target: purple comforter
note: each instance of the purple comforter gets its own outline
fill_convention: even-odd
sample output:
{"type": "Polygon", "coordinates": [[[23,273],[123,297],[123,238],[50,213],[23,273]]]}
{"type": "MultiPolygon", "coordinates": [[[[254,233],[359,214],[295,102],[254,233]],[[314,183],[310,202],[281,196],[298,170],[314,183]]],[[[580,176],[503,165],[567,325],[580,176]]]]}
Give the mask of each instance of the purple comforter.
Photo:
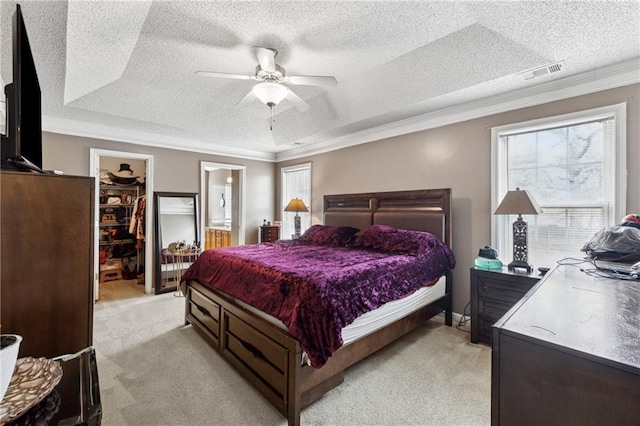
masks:
{"type": "Polygon", "coordinates": [[[287,326],[289,333],[299,341],[314,367],[320,368],[342,344],[341,330],[359,316],[388,302],[408,295],[421,287],[431,285],[455,266],[455,259],[450,249],[433,236],[432,247],[415,255],[399,255],[364,249],[315,245],[298,241],[285,241],[206,250],[183,275],[182,280],[194,280],[230,295],[279,319],[287,326]]]}

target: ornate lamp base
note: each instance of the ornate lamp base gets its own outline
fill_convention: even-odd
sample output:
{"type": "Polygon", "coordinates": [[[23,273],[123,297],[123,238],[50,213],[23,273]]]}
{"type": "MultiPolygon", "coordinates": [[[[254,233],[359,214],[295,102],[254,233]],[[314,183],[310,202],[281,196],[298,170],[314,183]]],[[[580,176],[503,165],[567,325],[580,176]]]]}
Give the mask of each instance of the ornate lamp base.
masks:
{"type": "Polygon", "coordinates": [[[517,219],[513,224],[513,255],[514,259],[508,266],[508,270],[514,270],[518,268],[526,269],[529,274],[532,270],[532,268],[528,263],[528,258],[527,235],[528,230],[527,223],[523,220],[521,215],[519,214],[517,219]]]}
{"type": "Polygon", "coordinates": [[[526,262],[517,260],[513,260],[512,262],[507,265],[509,271],[512,271],[518,268],[525,269],[526,269],[528,273],[532,273],[532,266],[530,265],[526,262]]]}
{"type": "Polygon", "coordinates": [[[295,239],[299,238],[301,235],[301,220],[300,216],[296,213],[296,214],[294,217],[294,231],[295,239]]]}

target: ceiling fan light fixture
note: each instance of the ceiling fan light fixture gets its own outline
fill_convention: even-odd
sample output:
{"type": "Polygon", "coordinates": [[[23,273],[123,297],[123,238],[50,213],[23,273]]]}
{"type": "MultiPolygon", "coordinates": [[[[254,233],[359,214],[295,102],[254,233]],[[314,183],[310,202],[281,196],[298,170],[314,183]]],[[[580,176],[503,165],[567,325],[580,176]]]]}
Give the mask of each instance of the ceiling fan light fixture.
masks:
{"type": "Polygon", "coordinates": [[[252,90],[256,97],[262,101],[266,105],[271,107],[278,104],[280,102],[287,96],[288,89],[281,84],[268,82],[264,82],[258,84],[254,86],[252,90]]]}

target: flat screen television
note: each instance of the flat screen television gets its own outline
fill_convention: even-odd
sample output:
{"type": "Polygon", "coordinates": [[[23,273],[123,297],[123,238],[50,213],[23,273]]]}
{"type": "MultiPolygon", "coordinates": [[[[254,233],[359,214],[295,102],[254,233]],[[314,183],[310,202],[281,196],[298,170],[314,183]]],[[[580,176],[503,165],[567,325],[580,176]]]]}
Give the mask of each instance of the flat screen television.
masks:
{"type": "Polygon", "coordinates": [[[5,87],[7,118],[6,135],[2,136],[0,151],[2,163],[2,169],[8,169],[40,172],[42,168],[42,148],[41,91],[34,61],[20,5],[17,5],[13,18],[12,29],[12,44],[13,82],[5,87]]]}

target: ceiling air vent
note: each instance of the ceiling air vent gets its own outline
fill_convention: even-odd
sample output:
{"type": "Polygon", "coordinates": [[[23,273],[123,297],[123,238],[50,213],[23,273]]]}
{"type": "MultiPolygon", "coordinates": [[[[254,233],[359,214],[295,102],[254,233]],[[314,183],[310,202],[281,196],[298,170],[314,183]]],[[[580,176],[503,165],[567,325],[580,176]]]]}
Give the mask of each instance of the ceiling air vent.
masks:
{"type": "Polygon", "coordinates": [[[519,74],[526,80],[529,80],[534,78],[543,76],[545,75],[562,71],[564,68],[564,60],[559,62],[555,63],[523,72],[519,74]]]}

